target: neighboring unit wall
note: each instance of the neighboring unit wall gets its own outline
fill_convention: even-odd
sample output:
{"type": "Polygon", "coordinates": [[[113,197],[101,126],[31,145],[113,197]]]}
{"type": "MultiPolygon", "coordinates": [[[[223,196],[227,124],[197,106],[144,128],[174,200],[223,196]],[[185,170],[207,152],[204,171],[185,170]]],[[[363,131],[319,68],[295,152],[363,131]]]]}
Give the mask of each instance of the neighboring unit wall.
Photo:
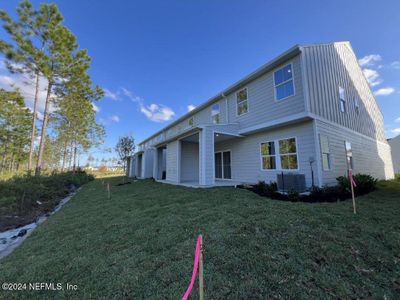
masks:
{"type": "Polygon", "coordinates": [[[180,144],[180,140],[176,140],[167,144],[166,155],[166,172],[167,174],[166,179],[169,181],[175,182],[179,182],[179,168],[180,144]]]}
{"type": "MultiPolygon", "coordinates": [[[[311,170],[309,162],[310,157],[316,158],[315,149],[313,125],[312,121],[308,121],[272,130],[254,134],[241,138],[236,138],[215,144],[215,151],[231,150],[231,162],[232,180],[242,182],[255,183],[261,180],[268,182],[272,181],[277,182],[277,174],[281,174],[282,170],[262,170],[260,149],[261,143],[271,141],[288,138],[296,137],[299,170],[288,171],[284,169],[284,173],[296,173],[305,174],[307,187],[311,186],[311,170]]],[[[314,184],[318,184],[317,168],[314,162],[314,184]]]]}
{"type": "Polygon", "coordinates": [[[305,85],[308,87],[307,92],[309,100],[310,111],[315,114],[324,118],[332,122],[336,123],[383,142],[386,140],[384,133],[383,117],[355,55],[349,42],[315,45],[303,47],[304,59],[304,72],[306,76],[305,85]],[[344,88],[346,97],[346,113],[340,111],[339,90],[339,86],[344,88]],[[359,113],[356,112],[356,99],[358,99],[359,105],[359,113]]]}
{"type": "Polygon", "coordinates": [[[143,162],[144,162],[142,165],[143,173],[142,173],[144,178],[149,178],[153,177],[153,169],[154,153],[154,149],[148,149],[144,151],[143,162]]]}
{"type": "Polygon", "coordinates": [[[190,142],[181,142],[181,181],[199,181],[199,144],[190,142]]]}
{"type": "Polygon", "coordinates": [[[393,170],[390,149],[389,145],[385,142],[381,142],[334,124],[321,121],[316,121],[316,126],[319,146],[320,134],[327,136],[329,141],[330,159],[330,163],[331,169],[327,171],[322,170],[322,183],[325,185],[333,185],[337,183],[336,178],[347,174],[347,167],[345,145],[345,141],[351,142],[353,157],[353,167],[355,173],[362,173],[369,174],[376,178],[383,179],[389,179],[393,178],[393,170]]]}
{"type": "Polygon", "coordinates": [[[391,151],[393,163],[394,170],[395,174],[399,174],[400,172],[400,135],[396,137],[389,140],[388,142],[391,147],[391,151]]]}

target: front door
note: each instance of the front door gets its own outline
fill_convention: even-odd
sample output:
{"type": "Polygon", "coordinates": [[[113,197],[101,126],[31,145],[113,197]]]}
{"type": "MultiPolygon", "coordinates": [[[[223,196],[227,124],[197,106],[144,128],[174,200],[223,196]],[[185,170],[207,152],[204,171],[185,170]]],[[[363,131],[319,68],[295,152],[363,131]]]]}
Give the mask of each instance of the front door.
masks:
{"type": "Polygon", "coordinates": [[[220,152],[216,152],[215,155],[215,178],[220,179],[231,179],[231,152],[229,151],[224,151],[220,152]]]}

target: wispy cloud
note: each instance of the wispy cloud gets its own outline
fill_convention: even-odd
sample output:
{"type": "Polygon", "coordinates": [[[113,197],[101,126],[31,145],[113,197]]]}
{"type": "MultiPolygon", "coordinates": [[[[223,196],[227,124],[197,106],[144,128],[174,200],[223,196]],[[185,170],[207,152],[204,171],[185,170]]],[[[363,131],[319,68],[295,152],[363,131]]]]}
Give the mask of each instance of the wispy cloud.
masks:
{"type": "Polygon", "coordinates": [[[396,124],[397,123],[400,123],[400,117],[399,117],[395,119],[396,124]]]}
{"type": "Polygon", "coordinates": [[[120,120],[119,116],[115,115],[112,115],[110,118],[111,121],[116,123],[120,122],[120,120]]]}
{"type": "Polygon", "coordinates": [[[370,54],[365,56],[360,59],[359,58],[359,62],[360,66],[364,67],[369,66],[375,65],[378,62],[382,60],[382,57],[378,54],[370,54]]]}
{"type": "Polygon", "coordinates": [[[387,87],[379,89],[378,90],[374,92],[375,96],[387,96],[393,94],[395,91],[395,89],[391,87],[387,87]]]}
{"type": "Polygon", "coordinates": [[[172,119],[175,113],[172,109],[166,106],[161,104],[157,104],[153,103],[149,105],[146,105],[144,99],[136,95],[132,92],[125,88],[121,88],[122,93],[127,97],[133,102],[137,104],[140,111],[142,113],[150,120],[154,122],[163,122],[172,119]]]}
{"type": "MultiPolygon", "coordinates": [[[[21,93],[25,100],[25,104],[28,108],[33,109],[34,98],[35,90],[34,80],[24,75],[18,73],[14,74],[10,73],[5,67],[3,59],[0,62],[0,87],[6,90],[10,90],[19,89],[21,93]]],[[[41,76],[39,82],[40,83],[39,88],[37,108],[39,113],[44,113],[45,101],[47,93],[46,87],[48,82],[46,78],[41,76]]],[[[55,106],[51,104],[49,109],[51,113],[55,110],[55,106]]],[[[55,94],[50,96],[55,97],[55,94]]]]}
{"type": "Polygon", "coordinates": [[[96,104],[92,103],[93,109],[96,113],[100,111],[100,109],[96,104]]]}
{"type": "Polygon", "coordinates": [[[362,70],[364,71],[363,72],[368,81],[371,86],[375,86],[381,84],[383,81],[380,77],[379,73],[375,70],[366,68],[362,70]]]}
{"type": "Polygon", "coordinates": [[[104,97],[109,98],[115,101],[119,100],[119,97],[118,92],[113,92],[106,88],[103,88],[105,94],[104,97]]]}
{"type": "Polygon", "coordinates": [[[195,109],[197,107],[191,104],[187,106],[187,111],[189,112],[195,109]]]}
{"type": "Polygon", "coordinates": [[[390,67],[396,69],[400,69],[400,61],[393,61],[390,65],[390,67]]]}
{"type": "Polygon", "coordinates": [[[391,132],[395,134],[400,134],[400,128],[394,128],[396,129],[392,129],[391,132]]]}

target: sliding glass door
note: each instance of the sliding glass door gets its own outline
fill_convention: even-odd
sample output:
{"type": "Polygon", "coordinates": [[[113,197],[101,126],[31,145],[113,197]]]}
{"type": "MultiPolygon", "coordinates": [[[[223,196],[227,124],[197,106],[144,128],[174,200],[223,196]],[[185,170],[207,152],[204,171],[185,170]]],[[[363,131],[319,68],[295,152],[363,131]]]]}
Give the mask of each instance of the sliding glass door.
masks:
{"type": "Polygon", "coordinates": [[[225,151],[221,152],[216,152],[215,155],[215,178],[220,179],[231,179],[231,152],[229,151],[225,151]]]}

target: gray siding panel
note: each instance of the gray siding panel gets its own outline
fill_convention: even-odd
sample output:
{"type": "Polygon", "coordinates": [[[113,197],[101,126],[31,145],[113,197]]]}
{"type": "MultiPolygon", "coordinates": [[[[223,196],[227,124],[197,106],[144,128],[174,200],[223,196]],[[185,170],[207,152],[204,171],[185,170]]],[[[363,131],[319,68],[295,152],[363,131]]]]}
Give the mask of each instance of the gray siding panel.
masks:
{"type": "MultiPolygon", "coordinates": [[[[261,168],[260,144],[263,142],[285,138],[296,137],[298,149],[297,148],[299,166],[299,170],[290,172],[296,173],[305,174],[307,186],[311,186],[311,171],[309,161],[310,156],[315,158],[315,153],[314,134],[312,121],[310,121],[259,133],[240,138],[235,138],[215,144],[215,151],[231,150],[231,156],[232,180],[236,181],[252,183],[262,180],[268,182],[277,180],[276,175],[282,172],[279,170],[272,170],[266,171],[261,168]]],[[[317,184],[317,175],[314,174],[315,184],[317,184]]],[[[285,173],[289,173],[289,171],[284,171],[285,173]]]]}
{"type": "Polygon", "coordinates": [[[400,135],[396,137],[388,141],[388,142],[391,147],[391,151],[393,164],[394,170],[395,173],[398,174],[400,173],[400,135]]]}
{"type": "Polygon", "coordinates": [[[179,145],[180,141],[174,141],[172,142],[167,144],[166,155],[166,179],[170,181],[177,182],[179,182],[178,169],[178,153],[179,145]]]}
{"type": "Polygon", "coordinates": [[[303,47],[305,72],[307,77],[307,84],[309,88],[309,94],[310,108],[311,112],[326,119],[378,140],[385,141],[383,121],[382,114],[372,93],[368,83],[359,65],[356,57],[349,43],[332,43],[334,44],[315,45],[303,47]],[[346,94],[346,113],[340,112],[339,94],[338,90],[339,86],[344,87],[346,94]],[[355,103],[355,98],[359,98],[360,113],[356,114],[355,103]]]}
{"type": "Polygon", "coordinates": [[[336,178],[347,174],[347,168],[345,146],[345,141],[349,141],[352,145],[354,168],[354,173],[362,173],[369,174],[380,179],[389,179],[393,178],[393,172],[389,145],[385,142],[380,142],[368,137],[355,133],[333,124],[317,120],[316,124],[318,139],[321,134],[327,136],[329,140],[329,144],[331,160],[331,169],[327,171],[322,170],[322,184],[333,185],[337,183],[336,178]]]}
{"type": "Polygon", "coordinates": [[[188,181],[199,181],[199,144],[190,142],[181,142],[181,182],[188,181]]]}

